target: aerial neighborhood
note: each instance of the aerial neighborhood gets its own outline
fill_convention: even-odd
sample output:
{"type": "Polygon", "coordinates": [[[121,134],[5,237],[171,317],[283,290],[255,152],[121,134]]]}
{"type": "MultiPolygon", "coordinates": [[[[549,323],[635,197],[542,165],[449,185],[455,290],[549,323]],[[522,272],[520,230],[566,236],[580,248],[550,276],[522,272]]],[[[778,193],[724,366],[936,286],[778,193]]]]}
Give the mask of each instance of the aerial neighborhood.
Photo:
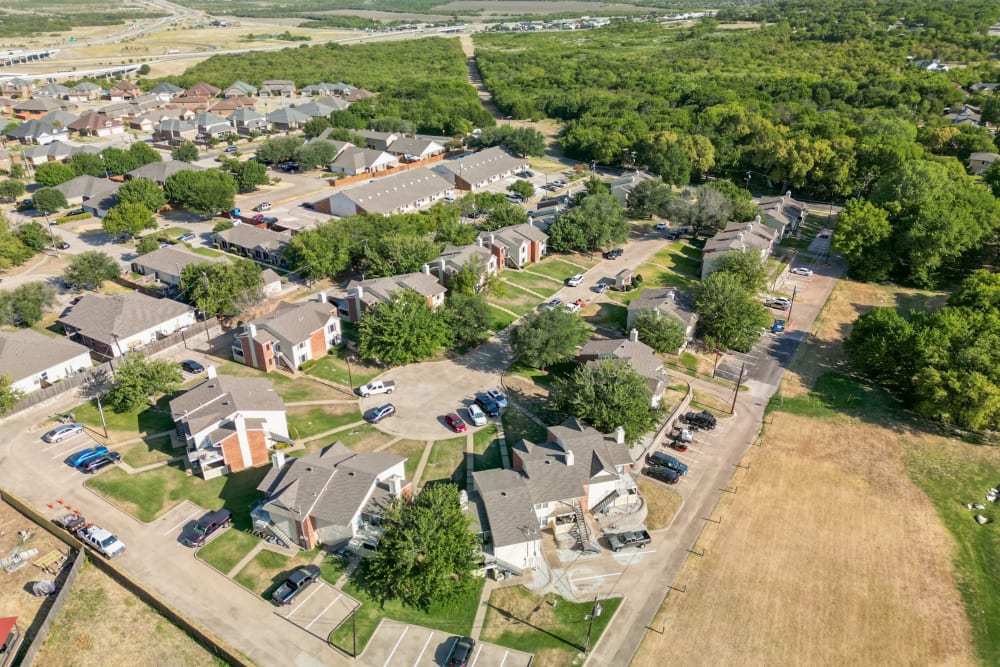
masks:
{"type": "Polygon", "coordinates": [[[998,664],[1000,627],[974,610],[995,608],[1000,402],[1000,282],[995,254],[1000,224],[1000,12],[985,0],[963,5],[892,0],[883,11],[847,0],[824,4],[767,2],[671,15],[638,7],[587,17],[566,3],[558,19],[457,9],[391,1],[371,18],[268,3],[216,17],[202,3],[153,3],[127,17],[0,11],[0,35],[18,43],[0,54],[0,564],[0,664],[106,664],[95,649],[116,640],[96,619],[119,618],[136,664],[558,666],[686,664],[998,664]]]}

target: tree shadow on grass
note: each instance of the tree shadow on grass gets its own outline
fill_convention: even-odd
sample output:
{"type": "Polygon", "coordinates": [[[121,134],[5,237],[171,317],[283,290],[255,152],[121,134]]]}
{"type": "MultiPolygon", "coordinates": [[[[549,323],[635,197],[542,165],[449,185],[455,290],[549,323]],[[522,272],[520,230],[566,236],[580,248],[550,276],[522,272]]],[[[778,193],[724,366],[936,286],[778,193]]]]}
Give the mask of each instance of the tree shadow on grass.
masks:
{"type": "Polygon", "coordinates": [[[523,619],[517,617],[508,611],[494,605],[489,602],[485,602],[486,606],[495,610],[500,616],[509,621],[522,624],[536,631],[546,635],[568,646],[577,651],[584,651],[585,647],[558,635],[550,631],[535,625],[523,619]]]}

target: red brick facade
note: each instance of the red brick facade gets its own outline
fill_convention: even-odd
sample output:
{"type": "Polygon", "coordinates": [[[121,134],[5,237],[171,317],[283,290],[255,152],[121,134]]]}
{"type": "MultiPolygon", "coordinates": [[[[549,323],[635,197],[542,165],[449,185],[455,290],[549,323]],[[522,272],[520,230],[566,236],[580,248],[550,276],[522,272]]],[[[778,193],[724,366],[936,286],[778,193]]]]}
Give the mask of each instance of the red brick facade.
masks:
{"type": "Polygon", "coordinates": [[[327,354],[325,331],[323,329],[319,329],[311,334],[310,338],[311,356],[312,359],[319,359],[327,354]]]}
{"type": "Polygon", "coordinates": [[[230,472],[237,472],[247,468],[244,464],[238,436],[237,434],[233,434],[224,439],[221,444],[224,460],[229,467],[230,472]]]}
{"type": "Polygon", "coordinates": [[[248,430],[246,433],[251,455],[251,465],[256,466],[265,464],[269,462],[269,455],[264,431],[260,430],[248,430]]]}

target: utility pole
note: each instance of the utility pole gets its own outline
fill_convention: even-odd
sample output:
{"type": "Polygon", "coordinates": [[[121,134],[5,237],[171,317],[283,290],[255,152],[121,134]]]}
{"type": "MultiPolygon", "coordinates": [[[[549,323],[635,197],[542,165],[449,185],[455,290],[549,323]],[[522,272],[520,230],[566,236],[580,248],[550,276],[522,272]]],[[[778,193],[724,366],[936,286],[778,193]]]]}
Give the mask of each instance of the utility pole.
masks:
{"type": "Polygon", "coordinates": [[[102,425],[104,436],[105,439],[109,438],[109,435],[103,410],[101,402],[101,398],[100,394],[97,394],[96,399],[102,425]]]}
{"type": "Polygon", "coordinates": [[[734,414],[735,410],[735,406],[742,382],[744,378],[745,370],[745,361],[741,366],[741,370],[734,390],[734,394],[731,407],[730,414],[734,414]]]}
{"type": "Polygon", "coordinates": [[[357,658],[357,644],[356,621],[356,616],[358,608],[360,604],[355,606],[352,612],[352,626],[353,644],[352,655],[357,658]]]}
{"type": "Polygon", "coordinates": [[[587,634],[585,648],[585,655],[589,655],[594,618],[601,615],[602,609],[597,596],[595,595],[594,605],[590,614],[587,634]]]}
{"type": "Polygon", "coordinates": [[[792,312],[794,307],[795,299],[797,295],[797,285],[793,289],[793,293],[791,301],[789,306],[788,317],[787,315],[788,321],[788,325],[790,325],[792,320],[792,312]]]}

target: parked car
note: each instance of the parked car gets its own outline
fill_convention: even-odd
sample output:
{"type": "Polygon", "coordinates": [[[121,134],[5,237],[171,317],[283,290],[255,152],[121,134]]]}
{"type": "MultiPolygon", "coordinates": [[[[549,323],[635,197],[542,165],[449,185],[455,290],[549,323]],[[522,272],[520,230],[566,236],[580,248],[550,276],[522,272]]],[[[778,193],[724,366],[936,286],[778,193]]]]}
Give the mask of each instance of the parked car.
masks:
{"type": "Polygon", "coordinates": [[[532,178],[534,175],[534,173],[528,170],[524,170],[516,173],[515,175],[519,178],[526,179],[532,178]]]}
{"type": "Polygon", "coordinates": [[[646,475],[654,479],[670,484],[676,484],[679,480],[679,474],[670,469],[653,465],[648,465],[645,470],[646,475]]]}
{"type": "Polygon", "coordinates": [[[628,531],[620,533],[612,533],[607,536],[610,547],[613,551],[618,552],[626,548],[635,547],[642,549],[651,542],[651,538],[649,534],[645,529],[638,531],[628,531]]]}
{"type": "Polygon", "coordinates": [[[808,277],[813,275],[813,270],[803,267],[797,267],[792,269],[791,268],[791,273],[797,275],[804,276],[808,277]]]}
{"type": "Polygon", "coordinates": [[[669,240],[678,240],[682,234],[678,230],[674,230],[667,233],[665,237],[669,240]]]}
{"type": "Polygon", "coordinates": [[[110,465],[116,464],[120,461],[121,455],[117,452],[111,451],[101,455],[90,459],[85,463],[78,467],[81,471],[88,474],[92,474],[110,465]]]}
{"type": "Polygon", "coordinates": [[[105,454],[109,451],[105,446],[101,445],[100,446],[84,449],[75,453],[68,458],[67,461],[72,467],[77,467],[85,463],[89,460],[98,456],[105,454]]]}
{"type": "Polygon", "coordinates": [[[584,274],[578,274],[573,276],[567,280],[567,285],[571,287],[576,287],[582,284],[584,280],[584,274]]]}
{"type": "Polygon", "coordinates": [[[785,297],[769,297],[764,300],[764,304],[769,307],[781,310],[787,310],[791,305],[791,300],[785,297]]]}
{"type": "Polygon", "coordinates": [[[714,429],[717,424],[717,418],[707,411],[695,412],[691,411],[681,416],[680,421],[684,423],[708,430],[714,429]]]}
{"type": "Polygon", "coordinates": [[[273,224],[278,222],[278,218],[273,216],[266,216],[259,214],[254,216],[253,220],[260,223],[267,224],[273,224]]]}
{"type": "Polygon", "coordinates": [[[445,667],[468,667],[475,645],[475,640],[470,637],[459,637],[453,644],[445,661],[445,667]]]}
{"type": "Polygon", "coordinates": [[[623,254],[623,249],[618,248],[603,252],[603,258],[611,260],[616,259],[623,254]]]}
{"type": "Polygon", "coordinates": [[[75,533],[79,530],[86,527],[88,522],[78,511],[72,511],[53,520],[53,523],[71,533],[75,533]]]}
{"type": "Polygon", "coordinates": [[[257,212],[270,210],[272,207],[271,202],[262,202],[255,206],[253,210],[257,212]]]}
{"type": "Polygon", "coordinates": [[[490,389],[485,392],[497,405],[501,410],[508,407],[508,401],[506,396],[499,389],[490,389]]]}
{"type": "Polygon", "coordinates": [[[772,324],[771,331],[773,333],[782,333],[785,331],[785,327],[786,323],[784,319],[775,319],[772,324]]]}
{"type": "Polygon", "coordinates": [[[586,306],[586,302],[581,299],[577,299],[572,302],[565,305],[565,309],[569,312],[574,314],[579,312],[586,306]]]}
{"type": "Polygon", "coordinates": [[[391,394],[395,389],[395,382],[390,380],[383,381],[374,381],[362,386],[358,390],[358,392],[361,396],[366,398],[372,395],[385,393],[386,394],[391,394]]]}
{"type": "Polygon", "coordinates": [[[611,284],[607,282],[602,282],[597,284],[595,288],[598,293],[603,293],[610,289],[611,284]]]}
{"type": "Polygon", "coordinates": [[[204,545],[211,536],[227,527],[231,524],[231,515],[229,510],[221,509],[216,511],[210,512],[201,518],[192,529],[191,533],[184,538],[183,543],[190,547],[199,547],[204,545]]]}
{"type": "Polygon", "coordinates": [[[506,195],[506,199],[510,202],[516,204],[523,202],[524,198],[520,195],[511,193],[506,195]]]}
{"type": "Polygon", "coordinates": [[[457,413],[450,413],[445,415],[444,419],[447,425],[457,433],[466,433],[467,427],[465,423],[457,413]]]}
{"type": "Polygon", "coordinates": [[[372,408],[364,414],[364,419],[371,424],[376,424],[388,417],[394,416],[396,411],[394,405],[389,403],[372,408]]]}
{"type": "Polygon", "coordinates": [[[178,240],[182,242],[190,241],[196,239],[196,234],[192,232],[188,232],[178,237],[178,240]]]}
{"type": "Polygon", "coordinates": [[[657,451],[647,455],[647,463],[654,465],[671,469],[681,475],[685,474],[688,470],[688,466],[676,458],[664,452],[657,451]]]}
{"type": "Polygon", "coordinates": [[[315,209],[315,205],[311,202],[306,201],[308,202],[302,202],[299,206],[308,210],[313,210],[315,209]]]}
{"type": "Polygon", "coordinates": [[[58,244],[58,249],[62,250],[66,250],[70,248],[70,244],[67,242],[63,241],[58,244]]]}
{"type": "Polygon", "coordinates": [[[185,360],[180,363],[182,370],[183,370],[193,374],[198,374],[203,372],[204,368],[201,364],[194,360],[185,360]]]}
{"type": "Polygon", "coordinates": [[[485,412],[489,417],[497,417],[500,413],[500,408],[496,401],[487,394],[483,393],[478,393],[475,398],[475,401],[485,412]]]}
{"type": "Polygon", "coordinates": [[[272,593],[271,599],[279,606],[285,606],[291,604],[298,595],[310,585],[318,579],[320,575],[320,571],[318,567],[314,565],[307,565],[299,568],[292,573],[287,580],[272,593]]]}
{"type": "Polygon", "coordinates": [[[42,436],[43,440],[48,443],[57,443],[66,438],[74,436],[83,432],[84,428],[83,424],[75,421],[74,423],[61,425],[49,431],[42,436]]]}
{"type": "Polygon", "coordinates": [[[473,403],[467,409],[471,423],[476,426],[483,426],[487,424],[487,416],[477,404],[473,403]]]}
{"type": "Polygon", "coordinates": [[[830,238],[831,234],[831,231],[827,229],[822,229],[817,236],[817,238],[825,239],[826,238],[830,238]]]}
{"type": "Polygon", "coordinates": [[[100,553],[107,558],[113,558],[125,552],[125,545],[119,538],[109,531],[100,527],[95,524],[91,524],[80,529],[76,534],[79,539],[100,553]]]}
{"type": "Polygon", "coordinates": [[[654,227],[654,229],[660,231],[664,231],[668,229],[668,223],[664,223],[660,222],[662,223],[657,223],[654,227]]]}
{"type": "Polygon", "coordinates": [[[233,145],[229,145],[224,151],[226,153],[233,153],[238,151],[237,147],[233,145]]]}
{"type": "Polygon", "coordinates": [[[540,306],[549,310],[553,310],[562,304],[562,299],[557,297],[543,304],[540,306]]]}

